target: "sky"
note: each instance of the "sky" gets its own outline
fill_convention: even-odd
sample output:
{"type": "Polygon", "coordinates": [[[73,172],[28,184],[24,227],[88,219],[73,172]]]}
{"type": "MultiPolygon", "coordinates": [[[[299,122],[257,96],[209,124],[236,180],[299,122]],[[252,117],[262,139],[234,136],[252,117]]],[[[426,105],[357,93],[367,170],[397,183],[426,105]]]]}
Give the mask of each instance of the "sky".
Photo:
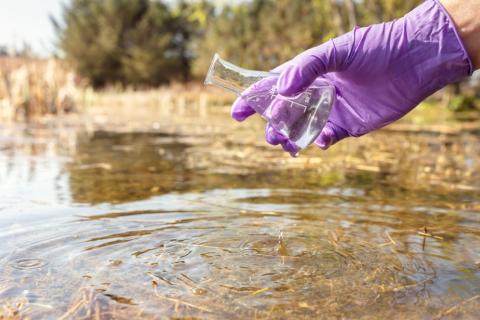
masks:
{"type": "MultiPolygon", "coordinates": [[[[62,4],[70,2],[67,0],[0,0],[0,47],[5,45],[9,48],[22,48],[24,42],[30,45],[36,54],[45,57],[49,55],[54,51],[55,33],[48,16],[52,15],[57,18],[61,17],[62,4]]],[[[239,2],[242,0],[215,0],[217,4],[226,3],[239,2]]],[[[174,0],[166,0],[168,4],[174,2],[174,0]]]]}
{"type": "Polygon", "coordinates": [[[35,53],[44,56],[49,55],[53,50],[55,37],[53,28],[49,19],[49,15],[53,15],[57,18],[61,16],[61,6],[66,0],[0,0],[0,46],[5,45],[11,48],[18,47],[22,47],[22,43],[25,42],[31,45],[35,53]]]}

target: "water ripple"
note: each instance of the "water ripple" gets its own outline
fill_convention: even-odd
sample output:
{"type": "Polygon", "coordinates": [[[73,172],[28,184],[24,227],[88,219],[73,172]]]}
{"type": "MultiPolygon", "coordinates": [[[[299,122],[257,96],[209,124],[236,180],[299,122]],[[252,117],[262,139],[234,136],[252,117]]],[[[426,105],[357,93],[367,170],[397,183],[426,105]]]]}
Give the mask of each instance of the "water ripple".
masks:
{"type": "Polygon", "coordinates": [[[36,258],[22,258],[24,259],[19,259],[15,260],[10,263],[11,266],[16,269],[23,270],[39,269],[41,268],[47,264],[44,260],[36,258]]]}

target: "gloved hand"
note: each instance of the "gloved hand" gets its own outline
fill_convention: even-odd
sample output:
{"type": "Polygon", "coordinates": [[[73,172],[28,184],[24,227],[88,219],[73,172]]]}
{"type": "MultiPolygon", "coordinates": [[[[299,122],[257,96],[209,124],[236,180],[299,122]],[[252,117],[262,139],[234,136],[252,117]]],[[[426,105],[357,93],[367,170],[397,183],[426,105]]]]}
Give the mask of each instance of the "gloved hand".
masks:
{"type": "MultiPolygon", "coordinates": [[[[461,80],[473,72],[472,63],[451,19],[438,0],[428,0],[400,19],[363,28],[354,28],[351,32],[304,52],[275,70],[281,72],[277,84],[280,95],[293,96],[309,87],[314,80],[319,77],[326,79],[336,87],[337,97],[326,125],[315,142],[321,149],[326,149],[333,144],[349,136],[358,137],[398,120],[411,110],[423,100],[447,84],[461,80]]],[[[266,141],[272,144],[281,144],[286,151],[295,154],[298,149],[270,125],[266,126],[266,141]]],[[[240,97],[232,106],[232,117],[240,122],[256,112],[240,97]]],[[[282,108],[286,105],[273,101],[272,108],[282,108]]]]}

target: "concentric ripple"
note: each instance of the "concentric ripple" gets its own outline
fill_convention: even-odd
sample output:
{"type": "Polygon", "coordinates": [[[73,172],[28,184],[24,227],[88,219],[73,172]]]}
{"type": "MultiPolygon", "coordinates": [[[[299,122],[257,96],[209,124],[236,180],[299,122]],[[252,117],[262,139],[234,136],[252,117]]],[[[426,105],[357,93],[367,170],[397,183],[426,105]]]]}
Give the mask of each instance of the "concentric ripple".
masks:
{"type": "Polygon", "coordinates": [[[39,269],[46,265],[46,262],[41,259],[31,258],[22,258],[24,259],[19,259],[15,260],[10,264],[13,268],[22,270],[39,269]]]}

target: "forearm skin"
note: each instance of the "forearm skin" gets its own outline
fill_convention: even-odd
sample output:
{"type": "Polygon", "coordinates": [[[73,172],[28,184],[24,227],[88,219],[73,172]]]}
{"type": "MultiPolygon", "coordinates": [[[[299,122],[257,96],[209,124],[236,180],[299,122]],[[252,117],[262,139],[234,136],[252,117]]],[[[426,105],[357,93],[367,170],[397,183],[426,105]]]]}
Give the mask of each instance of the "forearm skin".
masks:
{"type": "Polygon", "coordinates": [[[468,53],[472,61],[474,70],[480,69],[480,0],[438,0],[447,11],[454,23],[458,33],[461,38],[468,53]]]}

